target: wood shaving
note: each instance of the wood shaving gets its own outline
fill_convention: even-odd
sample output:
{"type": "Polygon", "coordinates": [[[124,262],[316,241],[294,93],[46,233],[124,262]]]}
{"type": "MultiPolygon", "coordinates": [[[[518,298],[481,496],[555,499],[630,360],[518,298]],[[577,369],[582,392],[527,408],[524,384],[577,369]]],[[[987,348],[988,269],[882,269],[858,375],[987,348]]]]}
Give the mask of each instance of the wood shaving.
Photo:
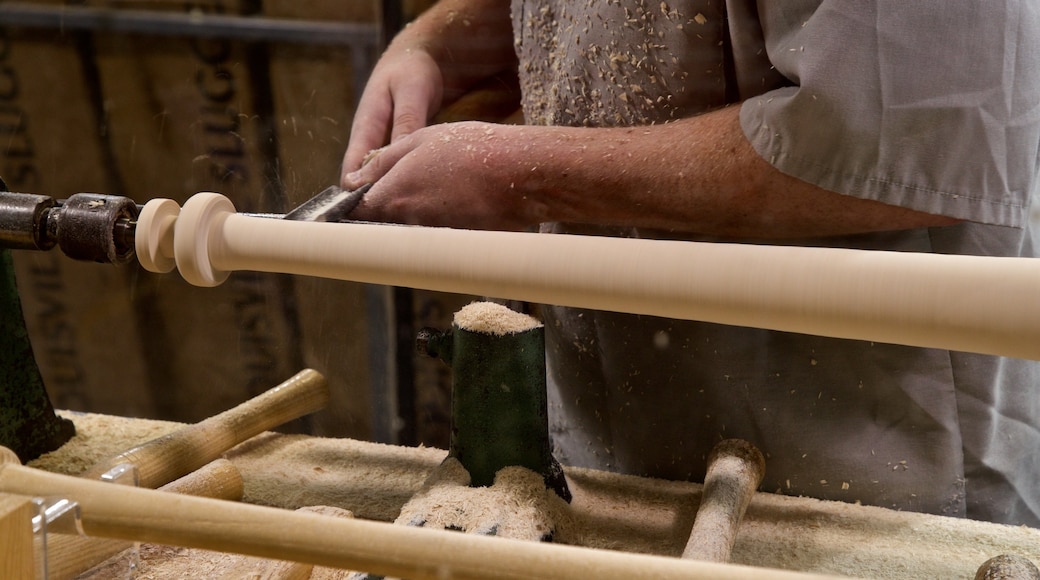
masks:
{"type": "Polygon", "coordinates": [[[373,149],[367,152],[365,156],[363,157],[361,165],[363,167],[366,165],[382,152],[387,147],[380,147],[382,148],[373,149]]]}

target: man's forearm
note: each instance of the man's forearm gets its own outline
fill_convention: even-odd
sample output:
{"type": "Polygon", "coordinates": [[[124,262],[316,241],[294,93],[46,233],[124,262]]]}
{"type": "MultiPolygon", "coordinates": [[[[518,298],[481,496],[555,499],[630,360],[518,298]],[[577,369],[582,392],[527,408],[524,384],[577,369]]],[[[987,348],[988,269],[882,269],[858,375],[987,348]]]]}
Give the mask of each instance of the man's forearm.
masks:
{"type": "Polygon", "coordinates": [[[546,128],[533,135],[532,148],[543,153],[532,161],[520,184],[539,213],[538,220],[609,224],[690,231],[706,235],[746,238],[798,238],[953,225],[957,220],[827,191],[778,171],[756,154],[740,128],[738,104],[718,111],[664,125],[614,129],[546,128]]]}

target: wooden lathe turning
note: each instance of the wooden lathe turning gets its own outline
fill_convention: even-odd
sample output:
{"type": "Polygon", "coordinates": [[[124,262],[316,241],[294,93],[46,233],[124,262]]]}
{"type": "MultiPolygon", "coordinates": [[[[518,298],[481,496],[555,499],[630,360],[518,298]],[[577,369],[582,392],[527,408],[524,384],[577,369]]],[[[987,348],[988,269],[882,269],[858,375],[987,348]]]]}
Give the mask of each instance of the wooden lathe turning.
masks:
{"type": "Polygon", "coordinates": [[[156,199],[144,206],[137,226],[136,251],[144,268],[165,273],[176,267],[190,284],[215,287],[237,270],[289,273],[551,304],[652,315],[820,335],[1040,360],[1040,302],[1034,299],[1040,286],[1040,264],[1035,259],[947,255],[826,248],[690,242],[465,230],[358,223],[321,223],[292,221],[238,214],[229,199],[214,193],[198,193],[180,209],[174,201],[156,199]]]}

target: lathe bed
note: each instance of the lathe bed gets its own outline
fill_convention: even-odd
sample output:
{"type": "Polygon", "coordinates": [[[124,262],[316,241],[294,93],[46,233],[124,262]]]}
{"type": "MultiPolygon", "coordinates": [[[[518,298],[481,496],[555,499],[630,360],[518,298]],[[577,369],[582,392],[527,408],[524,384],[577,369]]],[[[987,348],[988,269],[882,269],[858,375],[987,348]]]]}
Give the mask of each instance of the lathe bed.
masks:
{"type": "MultiPolygon", "coordinates": [[[[862,578],[972,578],[982,562],[998,554],[1015,554],[1040,562],[1040,530],[766,493],[756,493],[743,520],[732,557],[734,564],[862,578]]],[[[245,484],[244,502],[289,509],[326,504],[352,511],[357,518],[391,521],[446,454],[438,448],[389,446],[352,440],[265,433],[233,449],[226,457],[240,470],[245,484]]],[[[699,484],[653,480],[583,469],[565,468],[573,499],[566,517],[557,523],[555,542],[598,548],[674,556],[681,552],[695,515],[701,488],[699,484]]],[[[175,423],[100,415],[61,412],[76,421],[78,433],[68,444],[29,465],[58,473],[77,474],[104,457],[183,426],[175,423]]],[[[144,546],[142,550],[142,578],[180,578],[188,571],[210,577],[217,576],[235,556],[212,552],[144,546]]],[[[105,578],[103,570],[86,577],[105,578]]]]}

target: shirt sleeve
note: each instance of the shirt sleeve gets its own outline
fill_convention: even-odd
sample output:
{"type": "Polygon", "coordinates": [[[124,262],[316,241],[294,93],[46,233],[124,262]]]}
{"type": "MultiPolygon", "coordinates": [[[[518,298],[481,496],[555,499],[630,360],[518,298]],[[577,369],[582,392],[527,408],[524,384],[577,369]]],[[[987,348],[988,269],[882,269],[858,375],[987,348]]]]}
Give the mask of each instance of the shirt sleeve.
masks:
{"type": "Polygon", "coordinates": [[[759,0],[758,19],[769,61],[791,84],[745,100],[740,113],[744,132],[761,157],[783,172],[832,191],[970,221],[1020,227],[1027,220],[1030,197],[1037,185],[1040,144],[1040,3],[1027,1],[906,0],[759,0]]]}

